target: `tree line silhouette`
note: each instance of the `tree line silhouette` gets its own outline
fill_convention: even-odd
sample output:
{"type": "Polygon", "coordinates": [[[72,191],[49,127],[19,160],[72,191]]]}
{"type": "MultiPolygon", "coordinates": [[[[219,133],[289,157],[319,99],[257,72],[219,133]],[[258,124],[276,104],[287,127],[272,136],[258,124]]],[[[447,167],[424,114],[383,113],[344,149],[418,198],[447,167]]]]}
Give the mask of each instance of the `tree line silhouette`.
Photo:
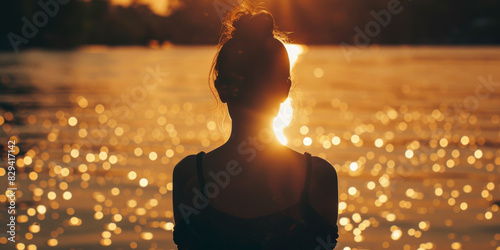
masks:
{"type": "MultiPolygon", "coordinates": [[[[359,30],[376,34],[370,38],[370,44],[437,44],[441,45],[492,44],[500,44],[500,0],[461,1],[445,0],[370,0],[261,0],[264,6],[274,14],[278,26],[281,30],[291,32],[290,37],[293,42],[308,44],[354,44],[359,30]],[[399,13],[388,16],[384,14],[390,4],[396,4],[401,8],[399,13]],[[373,22],[378,22],[378,29],[373,22]]],[[[146,45],[152,40],[156,40],[160,43],[167,41],[176,44],[217,44],[221,25],[216,6],[217,2],[229,5],[238,0],[179,0],[180,5],[167,16],[157,15],[146,5],[136,0],[128,7],[116,5],[104,0],[13,0],[3,2],[0,29],[1,33],[0,48],[4,50],[13,50],[13,41],[19,48],[38,47],[57,49],[67,49],[88,44],[121,45],[146,45]],[[28,35],[27,21],[37,29],[36,34],[30,33],[31,38],[23,35],[23,29],[28,35]],[[55,7],[47,6],[49,2],[58,4],[57,12],[55,7]],[[44,20],[40,12],[44,12],[48,19],[44,20]]]]}

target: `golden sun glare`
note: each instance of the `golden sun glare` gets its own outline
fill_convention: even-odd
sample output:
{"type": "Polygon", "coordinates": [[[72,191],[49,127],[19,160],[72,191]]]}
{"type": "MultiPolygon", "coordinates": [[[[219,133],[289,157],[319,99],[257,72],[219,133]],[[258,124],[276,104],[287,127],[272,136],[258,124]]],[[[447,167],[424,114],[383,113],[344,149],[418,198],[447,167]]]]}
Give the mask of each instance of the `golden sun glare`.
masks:
{"type": "MultiPolygon", "coordinates": [[[[275,118],[273,122],[273,128],[275,135],[280,143],[284,145],[288,144],[288,140],[284,133],[284,129],[289,126],[293,116],[293,109],[291,105],[292,100],[289,96],[280,106],[280,109],[278,114],[275,118]]],[[[303,45],[291,44],[286,44],[285,46],[287,50],[289,57],[291,69],[293,69],[300,55],[304,53],[305,48],[303,45]]]]}

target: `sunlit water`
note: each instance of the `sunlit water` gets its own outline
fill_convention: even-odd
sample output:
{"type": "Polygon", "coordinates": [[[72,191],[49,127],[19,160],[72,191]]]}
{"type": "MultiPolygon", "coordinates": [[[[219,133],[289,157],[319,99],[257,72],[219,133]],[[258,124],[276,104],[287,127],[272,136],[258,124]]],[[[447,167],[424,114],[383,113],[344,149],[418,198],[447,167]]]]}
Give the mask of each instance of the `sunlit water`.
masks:
{"type": "MultiPolygon", "coordinates": [[[[353,55],[349,64],[340,47],[300,47],[294,71],[294,88],[286,114],[291,113],[290,107],[295,107],[290,125],[284,131],[279,141],[300,152],[307,151],[327,159],[335,166],[339,176],[339,214],[340,242],[337,249],[500,249],[500,217],[498,203],[500,199],[500,48],[392,47],[372,47],[353,55]]],[[[173,217],[171,199],[172,167],[186,155],[213,149],[223,142],[230,130],[216,111],[214,99],[208,87],[208,71],[215,51],[213,47],[173,47],[167,50],[154,50],[142,48],[92,49],[62,52],[26,51],[18,55],[0,53],[0,128],[0,138],[5,148],[9,137],[18,141],[17,167],[18,205],[16,245],[6,241],[4,227],[0,232],[0,243],[23,249],[68,248],[98,248],[175,249],[172,240],[173,217]]],[[[6,162],[4,157],[0,170],[1,188],[6,191],[6,162]]],[[[0,211],[1,225],[7,224],[7,210],[5,205],[0,211]]],[[[290,117],[285,116],[277,126],[283,126],[290,117]]],[[[7,202],[3,193],[0,202],[7,202]]]]}

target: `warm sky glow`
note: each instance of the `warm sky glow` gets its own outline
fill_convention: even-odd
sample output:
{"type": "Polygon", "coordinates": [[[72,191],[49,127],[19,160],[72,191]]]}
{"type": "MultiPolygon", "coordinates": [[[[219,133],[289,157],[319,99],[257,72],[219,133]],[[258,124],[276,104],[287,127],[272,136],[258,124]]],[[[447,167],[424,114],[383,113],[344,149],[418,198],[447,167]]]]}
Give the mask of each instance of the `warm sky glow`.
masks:
{"type": "MultiPolygon", "coordinates": [[[[169,14],[168,7],[170,0],[139,0],[140,3],[144,3],[149,5],[152,11],[154,11],[156,14],[165,16],[169,14]]],[[[113,4],[127,6],[131,4],[133,0],[112,0],[113,4]]]]}

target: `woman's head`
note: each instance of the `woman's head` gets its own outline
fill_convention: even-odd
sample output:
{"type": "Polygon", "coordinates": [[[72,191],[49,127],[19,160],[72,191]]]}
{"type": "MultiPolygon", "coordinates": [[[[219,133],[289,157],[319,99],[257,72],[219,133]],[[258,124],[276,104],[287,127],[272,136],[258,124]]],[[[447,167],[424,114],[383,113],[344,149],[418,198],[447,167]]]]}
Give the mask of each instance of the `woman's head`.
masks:
{"type": "Polygon", "coordinates": [[[276,28],[273,17],[269,12],[261,10],[250,10],[246,8],[237,8],[226,19],[218,50],[212,70],[212,79],[221,101],[228,104],[228,107],[235,106],[248,108],[256,111],[265,112],[285,101],[291,86],[290,75],[290,64],[286,49],[276,28]]]}

